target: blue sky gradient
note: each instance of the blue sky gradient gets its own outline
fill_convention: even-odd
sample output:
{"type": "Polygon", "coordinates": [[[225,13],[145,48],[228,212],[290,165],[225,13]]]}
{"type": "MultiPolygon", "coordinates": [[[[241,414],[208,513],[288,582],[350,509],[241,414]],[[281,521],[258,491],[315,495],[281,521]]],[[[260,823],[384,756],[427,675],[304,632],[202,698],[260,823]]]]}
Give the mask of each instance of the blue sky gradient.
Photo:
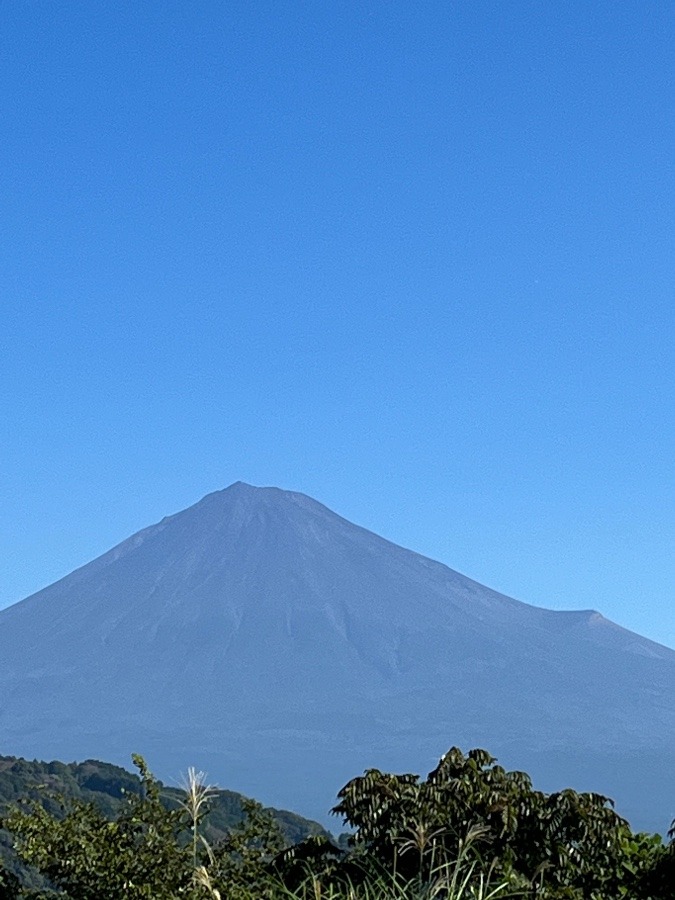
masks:
{"type": "Polygon", "coordinates": [[[675,377],[675,188],[672,48],[675,10],[658,2],[539,2],[315,3],[8,2],[2,10],[0,188],[0,416],[0,607],[14,602],[88,561],[129,534],[236,480],[304,491],[354,521],[524,601],[557,608],[595,608],[628,627],[675,647],[675,377]]]}

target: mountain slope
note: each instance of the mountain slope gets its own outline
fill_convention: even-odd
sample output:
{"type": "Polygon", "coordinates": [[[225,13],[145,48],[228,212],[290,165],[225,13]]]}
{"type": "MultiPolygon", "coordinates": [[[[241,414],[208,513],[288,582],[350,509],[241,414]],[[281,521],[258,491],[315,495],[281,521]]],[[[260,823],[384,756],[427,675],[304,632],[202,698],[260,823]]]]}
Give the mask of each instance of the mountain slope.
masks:
{"type": "Polygon", "coordinates": [[[367,766],[420,770],[430,766],[450,744],[487,747],[508,765],[532,770],[551,788],[567,783],[616,794],[621,809],[641,825],[653,807],[653,827],[664,827],[675,811],[675,796],[664,796],[661,767],[675,763],[675,652],[614,625],[594,611],[554,612],[519,603],[354,525],[302,494],[236,484],[142,531],[71,575],[0,613],[0,726],[5,752],[66,758],[101,756],[122,762],[132,750],[144,753],[161,776],[171,777],[192,762],[236,789],[314,816],[324,815],[340,785],[367,766]]]}

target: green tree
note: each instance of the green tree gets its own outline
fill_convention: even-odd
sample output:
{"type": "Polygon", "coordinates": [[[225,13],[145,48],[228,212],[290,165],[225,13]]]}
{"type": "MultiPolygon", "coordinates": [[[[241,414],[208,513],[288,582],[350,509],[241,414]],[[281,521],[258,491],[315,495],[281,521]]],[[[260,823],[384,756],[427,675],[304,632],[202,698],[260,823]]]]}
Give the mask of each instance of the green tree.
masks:
{"type": "Polygon", "coordinates": [[[507,879],[514,889],[527,890],[530,896],[583,898],[616,896],[624,874],[625,846],[631,833],[627,823],[616,814],[605,796],[568,790],[548,795],[534,789],[526,773],[505,771],[488,752],[478,749],[465,753],[453,746],[424,781],[415,775],[392,775],[371,769],[342,788],[334,812],[356,831],[352,842],[362,855],[407,879],[429,880],[438,867],[451,865],[465,850],[467,835],[472,835],[472,846],[482,862],[476,871],[507,879]]]}
{"type": "Polygon", "coordinates": [[[275,861],[288,845],[278,824],[270,813],[254,800],[243,800],[245,817],[213,851],[210,869],[211,880],[229,900],[252,895],[260,898],[267,897],[274,893],[278,885],[278,872],[275,866],[275,861]]]}
{"type": "Polygon", "coordinates": [[[161,801],[159,786],[140,757],[133,757],[140,773],[142,788],[141,795],[129,795],[127,805],[114,821],[108,820],[94,804],[75,802],[69,804],[62,818],[56,818],[35,801],[26,809],[16,809],[7,816],[4,824],[14,836],[17,853],[73,900],[140,900],[144,898],[171,900],[178,896],[190,896],[194,885],[194,869],[190,847],[178,839],[186,827],[186,814],[183,809],[168,810],[161,801]]]}
{"type": "MultiPolygon", "coordinates": [[[[190,769],[185,785],[184,797],[171,807],[162,796],[160,783],[151,775],[142,757],[133,757],[140,774],[141,791],[126,794],[126,802],[112,821],[95,804],[77,800],[65,801],[58,815],[35,800],[23,808],[15,808],[3,822],[14,838],[14,846],[20,858],[31,865],[70,900],[195,900],[209,896],[213,898],[266,897],[278,884],[278,874],[273,861],[287,845],[274,815],[252,800],[242,800],[245,817],[213,848],[205,841],[201,827],[213,790],[203,782],[203,774],[190,769]]],[[[16,880],[0,869],[0,900],[22,900],[16,880]]]]}

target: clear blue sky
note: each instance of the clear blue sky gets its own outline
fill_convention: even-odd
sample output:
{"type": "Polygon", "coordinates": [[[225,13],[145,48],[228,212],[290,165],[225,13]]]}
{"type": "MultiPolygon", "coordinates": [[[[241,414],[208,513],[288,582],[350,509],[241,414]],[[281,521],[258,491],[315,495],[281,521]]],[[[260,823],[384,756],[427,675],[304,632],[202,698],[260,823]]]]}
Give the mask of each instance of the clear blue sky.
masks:
{"type": "Polygon", "coordinates": [[[622,624],[675,647],[675,201],[673,59],[675,8],[657,0],[398,2],[127,2],[7,0],[1,9],[0,276],[0,607],[14,602],[88,561],[129,534],[238,479],[306,492],[352,520],[529,603],[561,608],[596,608],[622,624]]]}

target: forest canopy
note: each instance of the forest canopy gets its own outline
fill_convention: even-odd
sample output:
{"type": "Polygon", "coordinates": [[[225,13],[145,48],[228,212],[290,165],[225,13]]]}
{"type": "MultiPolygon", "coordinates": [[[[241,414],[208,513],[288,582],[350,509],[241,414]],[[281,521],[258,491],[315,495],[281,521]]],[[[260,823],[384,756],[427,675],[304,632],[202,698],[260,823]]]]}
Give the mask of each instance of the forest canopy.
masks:
{"type": "Polygon", "coordinates": [[[270,898],[292,897],[411,898],[515,897],[557,900],[672,900],[675,896],[675,844],[656,835],[635,834],[604,795],[567,790],[548,794],[535,789],[527,773],[506,771],[485,749],[464,752],[453,746],[426,777],[369,770],[342,787],[333,812],[350,831],[337,841],[318,825],[293,814],[264,808],[258,802],[207,785],[202,774],[190,769],[183,788],[167,788],[154,778],[142,757],[133,757],[139,775],[95,760],[77,764],[31,762],[0,756],[0,900],[116,900],[120,898],[270,898]]]}

